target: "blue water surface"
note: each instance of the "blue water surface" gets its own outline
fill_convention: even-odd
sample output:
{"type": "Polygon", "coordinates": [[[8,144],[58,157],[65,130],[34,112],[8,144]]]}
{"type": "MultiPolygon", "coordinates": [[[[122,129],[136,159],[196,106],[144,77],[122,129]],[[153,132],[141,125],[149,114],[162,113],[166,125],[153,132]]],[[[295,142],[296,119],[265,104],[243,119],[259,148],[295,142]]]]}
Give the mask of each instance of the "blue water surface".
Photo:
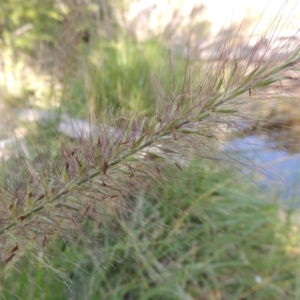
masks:
{"type": "Polygon", "coordinates": [[[256,183],[260,185],[262,188],[273,191],[280,194],[283,199],[298,198],[300,203],[300,153],[292,154],[283,149],[278,149],[275,139],[273,142],[268,136],[245,136],[247,137],[232,140],[225,145],[223,150],[236,158],[246,170],[250,170],[256,183]]]}

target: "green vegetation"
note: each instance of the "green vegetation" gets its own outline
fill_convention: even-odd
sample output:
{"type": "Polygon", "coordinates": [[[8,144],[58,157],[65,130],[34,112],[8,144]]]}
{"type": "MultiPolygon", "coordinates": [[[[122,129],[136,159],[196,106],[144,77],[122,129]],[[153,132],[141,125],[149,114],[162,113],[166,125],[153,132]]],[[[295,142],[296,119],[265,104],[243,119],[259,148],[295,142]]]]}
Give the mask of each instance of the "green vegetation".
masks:
{"type": "MultiPolygon", "coordinates": [[[[86,115],[86,106],[82,105],[86,99],[89,99],[92,109],[99,114],[104,111],[107,106],[114,111],[119,109],[126,110],[144,111],[155,108],[156,101],[159,96],[154,87],[155,81],[151,83],[153,74],[160,74],[159,82],[165,88],[170,85],[170,78],[162,68],[168,60],[168,53],[158,41],[150,40],[140,43],[134,38],[124,36],[121,34],[116,40],[110,41],[95,41],[93,45],[85,46],[86,51],[77,71],[69,81],[70,89],[63,100],[69,105],[69,99],[73,99],[70,108],[72,115],[81,116],[86,115]]],[[[177,77],[181,76],[181,82],[184,75],[184,67],[177,66],[177,71],[173,70],[177,77]]]]}
{"type": "MultiPolygon", "coordinates": [[[[10,107],[55,108],[56,118],[38,122],[13,123],[14,135],[22,128],[28,151],[4,161],[1,169],[0,200],[0,252],[1,272],[0,291],[3,299],[168,299],[238,300],[300,299],[299,227],[297,223],[297,210],[290,211],[284,208],[279,199],[258,188],[230,154],[224,155],[218,150],[223,138],[218,132],[220,124],[238,130],[235,123],[240,120],[256,120],[257,107],[262,104],[260,96],[271,91],[273,82],[284,83],[286,70],[295,64],[299,55],[299,46],[296,42],[283,60],[280,54],[264,55],[258,63],[254,56],[240,61],[232,59],[234,52],[225,57],[226,51],[230,52],[230,42],[223,50],[221,59],[205,60],[194,54],[192,40],[184,59],[162,37],[151,37],[141,42],[132,33],[117,22],[117,6],[99,1],[91,1],[90,5],[76,5],[71,1],[48,1],[43,5],[30,0],[14,10],[15,1],[10,0],[4,7],[4,13],[14,12],[12,20],[0,11],[0,22],[3,26],[0,36],[4,62],[2,88],[5,92],[5,101],[10,107]],[[67,115],[88,120],[87,125],[90,131],[79,139],[64,136],[58,129],[61,120],[72,120],[75,129],[80,119],[68,119],[67,115]],[[13,39],[13,33],[29,22],[35,29],[18,39],[13,39]],[[19,88],[18,93],[8,84],[12,79],[19,88]],[[45,49],[35,62],[37,49],[45,49]]],[[[239,132],[233,130],[232,137],[239,132]]]]}
{"type": "Polygon", "coordinates": [[[76,247],[69,246],[69,242],[56,241],[51,244],[50,253],[44,254],[49,257],[52,265],[56,270],[63,271],[67,278],[60,278],[58,274],[46,269],[44,263],[38,262],[46,258],[21,260],[18,264],[21,273],[13,272],[8,278],[5,287],[7,299],[47,299],[198,299],[202,297],[208,299],[297,299],[299,295],[299,235],[291,213],[283,212],[278,203],[271,199],[269,200],[243,178],[237,181],[239,175],[228,179],[227,170],[220,171],[218,166],[200,161],[195,161],[192,166],[176,180],[172,178],[155,190],[157,198],[148,197],[142,193],[136,201],[133,211],[120,216],[118,220],[100,222],[99,227],[93,223],[87,225],[89,233],[93,232],[91,241],[79,239],[76,247]]]}

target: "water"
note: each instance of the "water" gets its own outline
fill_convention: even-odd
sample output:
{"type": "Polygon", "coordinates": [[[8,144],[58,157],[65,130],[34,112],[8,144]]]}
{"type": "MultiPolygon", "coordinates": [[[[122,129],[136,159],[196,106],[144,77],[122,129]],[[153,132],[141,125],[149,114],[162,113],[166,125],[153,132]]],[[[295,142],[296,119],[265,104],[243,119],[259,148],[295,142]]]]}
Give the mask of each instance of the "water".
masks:
{"type": "Polygon", "coordinates": [[[246,171],[250,170],[250,175],[258,185],[267,190],[280,194],[283,199],[299,198],[300,202],[300,153],[290,153],[286,150],[279,147],[277,141],[267,136],[247,136],[247,137],[235,139],[229,142],[224,146],[224,150],[241,162],[243,167],[246,171]]]}

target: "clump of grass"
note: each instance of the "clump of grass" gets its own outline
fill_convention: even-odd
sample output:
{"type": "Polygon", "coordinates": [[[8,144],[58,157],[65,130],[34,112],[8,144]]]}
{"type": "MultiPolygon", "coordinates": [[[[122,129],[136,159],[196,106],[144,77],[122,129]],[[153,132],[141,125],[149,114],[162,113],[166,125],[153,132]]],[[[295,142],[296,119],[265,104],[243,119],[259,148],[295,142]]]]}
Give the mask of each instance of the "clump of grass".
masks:
{"type": "MultiPolygon", "coordinates": [[[[183,156],[190,144],[201,156],[201,150],[208,139],[214,138],[214,126],[219,122],[234,126],[235,116],[249,113],[244,111],[245,96],[252,90],[262,90],[274,82],[284,79],[282,73],[293,65],[299,54],[299,46],[295,44],[291,53],[287,53],[282,61],[281,55],[265,53],[260,62],[254,61],[255,53],[248,59],[238,62],[229,60],[230,49],[226,48],[221,63],[205,65],[206,78],[197,77],[203,65],[195,63],[191,66],[187,64],[185,77],[179,92],[162,97],[163,102],[157,104],[157,110],[151,113],[129,118],[129,122],[121,130],[117,127],[111,128],[99,125],[102,120],[91,120],[91,131],[90,138],[73,143],[62,143],[59,162],[54,162],[51,153],[47,153],[48,158],[43,157],[39,165],[23,171],[20,183],[15,175],[6,174],[1,194],[3,203],[2,212],[3,216],[0,233],[3,238],[3,259],[8,261],[7,252],[14,243],[24,244],[15,235],[24,235],[24,231],[34,228],[41,239],[45,235],[45,231],[54,232],[63,227],[63,223],[57,215],[65,215],[68,229],[77,227],[74,215],[92,206],[89,199],[93,199],[92,209],[102,205],[105,199],[116,199],[111,201],[118,206],[124,194],[131,191],[131,186],[141,188],[142,182],[160,176],[160,171],[174,155],[183,156]],[[94,203],[95,197],[99,192],[101,196],[98,203],[94,203]],[[26,183],[22,178],[27,178],[26,183]],[[9,236],[15,236],[12,240],[9,236]]],[[[113,117],[109,122],[114,123],[113,117]]],[[[175,88],[178,83],[174,81],[175,88]]]]}
{"type": "MultiPolygon", "coordinates": [[[[158,74],[162,71],[160,69],[168,59],[168,54],[160,43],[153,39],[140,43],[133,37],[120,33],[115,40],[99,41],[94,41],[92,45],[85,46],[86,50],[82,50],[81,59],[78,63],[78,68],[74,75],[69,80],[67,89],[68,91],[62,100],[63,105],[66,103],[70,112],[73,116],[81,117],[86,116],[88,111],[92,111],[96,114],[101,115],[104,119],[107,106],[113,111],[124,110],[137,110],[142,111],[151,108],[155,109],[157,98],[157,93],[151,86],[152,74],[158,74]],[[82,104],[89,98],[90,108],[82,104]],[[68,99],[72,99],[70,104],[68,99]]],[[[177,66],[176,74],[180,77],[180,70],[183,78],[183,66],[177,66]]],[[[169,83],[166,76],[161,76],[165,88],[169,83]]]]}
{"type": "Polygon", "coordinates": [[[39,166],[28,167],[17,174],[6,174],[2,182],[1,200],[3,204],[1,208],[2,219],[0,233],[3,248],[1,252],[2,260],[7,262],[17,253],[11,251],[17,243],[19,249],[26,248],[26,240],[43,241],[47,235],[55,234],[65,227],[69,232],[77,229],[77,215],[93,215],[93,211],[105,206],[108,200],[113,209],[126,204],[122,200],[124,195],[135,189],[147,188],[146,182],[160,176],[161,171],[170,160],[181,170],[181,166],[173,160],[174,156],[183,156],[188,148],[192,147],[202,156],[207,140],[215,137],[213,128],[218,121],[233,125],[236,114],[242,115],[244,112],[240,102],[244,94],[248,94],[250,89],[260,89],[281,78],[281,72],[291,65],[297,57],[299,49],[295,44],[295,50],[282,61],[275,57],[249,70],[250,62],[242,63],[235,63],[228,79],[223,76],[229,62],[224,60],[221,65],[207,70],[207,77],[193,88],[196,78],[192,78],[187,65],[187,72],[180,95],[170,95],[163,104],[159,103],[157,113],[149,116],[145,114],[129,121],[123,129],[99,126],[100,121],[95,122],[90,138],[73,143],[62,143],[59,161],[54,162],[50,151],[40,161],[39,166]]]}
{"type": "MultiPolygon", "coordinates": [[[[20,268],[33,269],[28,275],[22,277],[22,282],[15,286],[14,295],[21,295],[25,288],[31,287],[32,294],[26,298],[39,297],[43,292],[46,299],[80,299],[84,298],[93,299],[174,299],[247,299],[296,299],[299,288],[299,237],[296,232],[292,213],[283,213],[280,205],[271,200],[267,201],[254,184],[246,184],[238,173],[228,178],[228,172],[204,161],[193,161],[193,165],[186,170],[186,174],[174,183],[174,179],[167,180],[163,186],[158,186],[151,197],[141,193],[134,208],[129,212],[119,215],[113,226],[101,226],[97,228],[91,224],[87,227],[95,234],[92,248],[83,250],[87,244],[75,248],[63,247],[51,260],[54,267],[64,260],[64,271],[73,280],[66,289],[64,284],[49,280],[50,273],[42,265],[33,267],[32,262],[27,266],[20,262],[20,268]],[[47,289],[50,285],[58,293],[47,295],[47,289]],[[238,187],[243,183],[243,191],[238,187]]],[[[8,296],[10,289],[9,284],[5,289],[8,296]]],[[[61,247],[58,242],[53,247],[61,247]]]]}
{"type": "MultiPolygon", "coordinates": [[[[175,186],[171,179],[165,186],[156,190],[157,198],[139,198],[138,208],[129,220],[121,219],[119,235],[110,234],[111,240],[107,240],[99,255],[90,253],[92,261],[98,261],[98,266],[94,268],[84,262],[80,267],[86,266],[90,275],[96,282],[92,285],[83,285],[84,289],[73,289],[76,299],[88,293],[92,299],[96,299],[100,294],[110,299],[129,297],[129,299],[190,299],[202,297],[206,299],[292,299],[297,295],[299,274],[298,270],[299,262],[296,256],[299,238],[290,239],[293,229],[292,223],[280,217],[280,207],[271,201],[266,201],[262,195],[258,197],[258,192],[253,192],[253,186],[243,184],[243,190],[238,189],[233,182],[238,179],[235,177],[226,180],[226,171],[215,170],[214,165],[203,167],[203,161],[198,161],[187,171],[187,175],[175,186]],[[105,268],[107,259],[110,267],[105,268]]],[[[73,280],[75,281],[86,278],[83,272],[75,268],[73,280]]]]}
{"type": "MultiPolygon", "coordinates": [[[[214,201],[220,200],[212,207],[216,210],[210,221],[210,213],[200,210],[199,214],[193,215],[193,205],[185,200],[173,213],[172,206],[178,205],[173,194],[168,201],[168,189],[175,189],[165,180],[172,175],[175,182],[184,182],[184,171],[190,159],[195,156],[220,162],[219,150],[210,141],[219,139],[216,129],[220,123],[238,130],[238,120],[249,118],[249,106],[253,93],[264,92],[271,84],[285,79],[285,71],[294,66],[299,54],[299,45],[297,41],[288,41],[280,48],[283,53],[273,52],[268,46],[257,61],[258,48],[254,48],[251,56],[237,61],[230,43],[221,48],[210,61],[197,59],[197,51],[191,51],[186,60],[183,79],[177,77],[171,55],[167,72],[171,73],[169,86],[165,89],[154,75],[152,83],[157,87],[157,103],[145,112],[115,116],[107,110],[105,119],[98,116],[96,103],[91,114],[87,129],[76,141],[59,136],[57,156],[53,154],[44,136],[44,145],[39,146],[34,138],[31,142],[37,149],[34,163],[25,155],[13,166],[9,163],[1,178],[0,203],[0,257],[3,266],[11,266],[24,253],[38,249],[42,252],[52,237],[75,235],[82,232],[82,241],[87,243],[82,226],[86,217],[90,217],[104,228],[109,218],[122,229],[109,228],[118,232],[117,238],[124,246],[124,256],[130,256],[132,246],[139,257],[138,266],[143,266],[139,274],[144,275],[143,288],[133,291],[126,287],[135,298],[145,292],[161,293],[149,287],[163,288],[156,283],[161,278],[157,270],[164,274],[165,265],[170,268],[164,276],[165,283],[173,271],[179,272],[178,279],[187,269],[188,275],[174,292],[184,297],[184,287],[189,287],[197,293],[220,293],[229,299],[231,292],[248,297],[253,292],[253,277],[270,278],[272,272],[280,277],[282,270],[256,274],[256,269],[246,274],[243,283],[235,277],[233,285],[227,278],[230,268],[218,270],[219,266],[214,266],[214,251],[216,256],[241,267],[241,273],[248,260],[231,261],[229,248],[239,254],[244,241],[254,253],[263,252],[264,247],[248,241],[248,229],[240,222],[247,217],[246,210],[250,209],[245,202],[235,203],[236,209],[229,202],[222,207],[223,202],[217,197],[211,197],[211,192],[201,194],[214,201]],[[189,248],[189,240],[201,236],[204,228],[213,239],[211,252],[205,252],[206,265],[193,266],[189,259],[177,258],[187,264],[186,270],[173,265],[171,245],[183,243],[185,256],[195,250],[189,248]],[[232,249],[227,245],[223,248],[219,241],[226,243],[227,235],[221,236],[228,227],[237,230],[241,238],[232,249]],[[161,227],[154,225],[158,218],[152,209],[158,207],[163,208],[165,202],[170,202],[167,214],[163,216],[163,223],[161,227]],[[141,190],[156,196],[159,201],[139,199],[141,190]],[[224,219],[218,215],[225,210],[236,217],[239,211],[241,217],[224,219]],[[152,234],[149,245],[147,240],[143,246],[135,242],[138,237],[143,238],[152,234]],[[143,253],[151,250],[155,252],[150,264],[143,253]],[[194,282],[192,277],[201,275],[201,282],[194,282]],[[132,227],[135,221],[139,226],[137,231],[132,227]],[[220,225],[213,228],[211,220],[220,225]],[[155,189],[159,183],[161,190],[155,189]],[[128,225],[125,218],[131,219],[128,225]],[[173,173],[167,173],[170,167],[173,173]]],[[[273,235],[274,224],[267,216],[262,226],[270,228],[263,240],[278,244],[278,253],[285,253],[281,240],[273,235]]],[[[276,292],[275,288],[268,286],[258,297],[272,297],[276,292]]],[[[263,212],[267,204],[252,205],[248,204],[256,212],[263,205],[263,212]]],[[[196,245],[194,261],[203,255],[196,245]]],[[[111,288],[105,287],[103,293],[115,293],[111,288]]],[[[76,119],[71,130],[78,133],[76,119]]],[[[196,197],[195,207],[204,204],[196,197]]],[[[109,266],[108,276],[115,277],[109,266]]],[[[282,288],[280,296],[287,292],[282,288]]],[[[117,290],[121,295],[125,290],[117,290]]],[[[255,228],[250,227],[251,235],[255,228]]],[[[209,246],[210,240],[203,244],[209,246]]],[[[168,291],[163,289],[162,294],[168,291]]]]}

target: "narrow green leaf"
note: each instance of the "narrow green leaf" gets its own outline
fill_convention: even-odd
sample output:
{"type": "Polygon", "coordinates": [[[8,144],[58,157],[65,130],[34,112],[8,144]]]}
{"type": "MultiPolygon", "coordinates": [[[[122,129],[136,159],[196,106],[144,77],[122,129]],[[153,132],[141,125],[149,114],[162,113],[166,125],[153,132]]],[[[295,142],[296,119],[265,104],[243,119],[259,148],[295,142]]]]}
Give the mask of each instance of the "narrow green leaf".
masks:
{"type": "Polygon", "coordinates": [[[146,153],[151,159],[155,159],[164,160],[167,158],[165,156],[156,152],[148,151],[146,153]]]}
{"type": "Polygon", "coordinates": [[[229,99],[235,98],[244,93],[249,90],[247,89],[249,88],[241,88],[243,89],[239,89],[234,92],[227,97],[226,98],[224,101],[224,102],[228,100],[229,99]]]}
{"type": "Polygon", "coordinates": [[[32,197],[28,196],[27,197],[25,202],[26,210],[30,210],[33,206],[33,201],[32,197]]]}
{"type": "Polygon", "coordinates": [[[75,203],[81,204],[80,200],[79,200],[76,198],[72,196],[70,196],[69,195],[68,200],[75,203]]]}
{"type": "Polygon", "coordinates": [[[46,217],[45,216],[41,216],[41,219],[47,223],[52,225],[55,223],[53,221],[46,217]]]}
{"type": "Polygon", "coordinates": [[[202,114],[196,119],[199,121],[200,121],[210,116],[212,114],[209,112],[202,114]]]}
{"type": "Polygon", "coordinates": [[[257,67],[255,68],[247,75],[243,78],[242,83],[241,85],[243,86],[252,80],[255,74],[259,69],[261,67],[257,67]]]}
{"type": "Polygon", "coordinates": [[[216,91],[219,91],[223,83],[223,76],[219,81],[216,87],[216,91]]]}
{"type": "Polygon", "coordinates": [[[194,129],[186,128],[180,128],[178,131],[184,134],[199,134],[199,131],[194,129]]]}
{"type": "Polygon", "coordinates": [[[142,143],[145,137],[144,135],[141,135],[134,143],[132,147],[132,149],[135,149],[139,147],[142,143]]]}
{"type": "Polygon", "coordinates": [[[269,79],[267,80],[258,82],[254,87],[255,88],[264,87],[269,85],[277,81],[277,79],[269,79]]]}
{"type": "Polygon", "coordinates": [[[179,120],[174,120],[167,126],[166,130],[171,130],[175,129],[179,122],[179,120]]]}
{"type": "Polygon", "coordinates": [[[236,113],[239,112],[237,110],[229,109],[215,109],[214,112],[217,113],[222,113],[226,114],[229,113],[227,114],[236,113]]]}

